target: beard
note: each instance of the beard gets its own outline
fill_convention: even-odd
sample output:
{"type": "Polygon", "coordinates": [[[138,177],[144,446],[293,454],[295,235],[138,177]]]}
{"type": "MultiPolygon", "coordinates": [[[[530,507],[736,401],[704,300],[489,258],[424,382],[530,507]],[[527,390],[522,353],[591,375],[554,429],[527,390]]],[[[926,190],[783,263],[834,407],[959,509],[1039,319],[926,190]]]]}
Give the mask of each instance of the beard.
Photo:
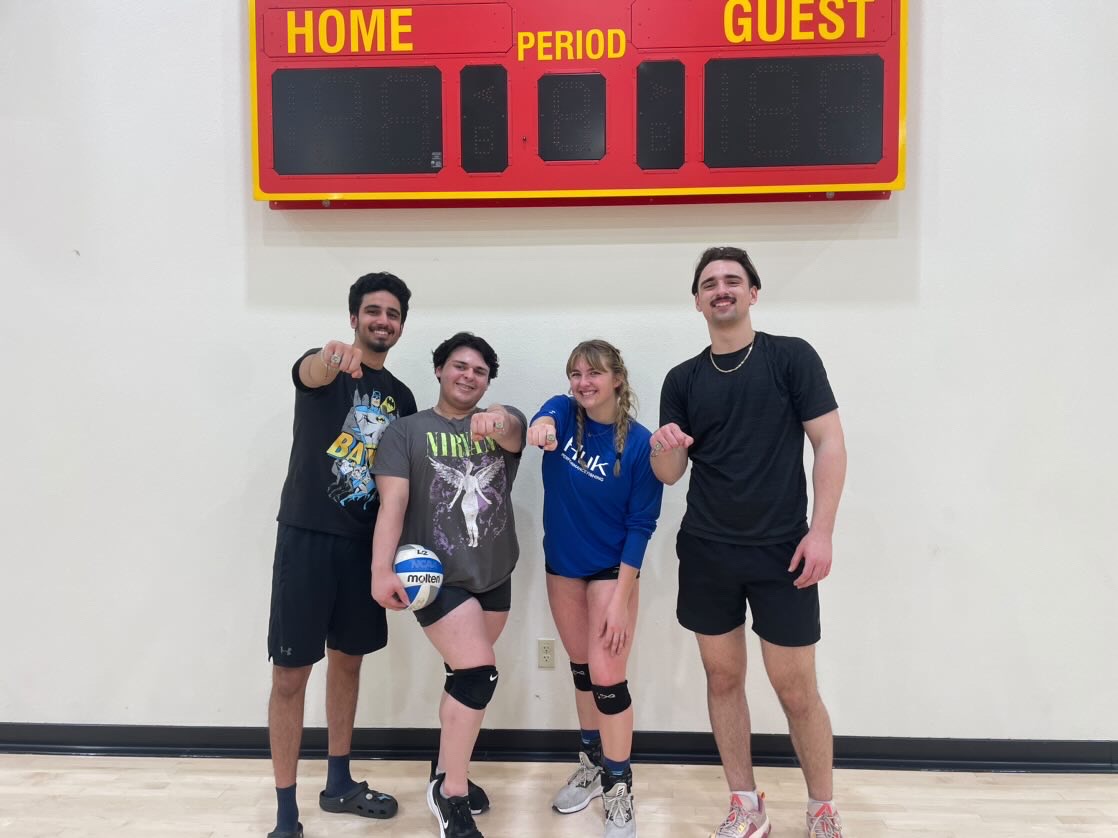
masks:
{"type": "Polygon", "coordinates": [[[372,352],[377,353],[386,353],[391,347],[395,341],[394,337],[388,339],[376,336],[368,335],[363,341],[365,347],[372,352]]]}

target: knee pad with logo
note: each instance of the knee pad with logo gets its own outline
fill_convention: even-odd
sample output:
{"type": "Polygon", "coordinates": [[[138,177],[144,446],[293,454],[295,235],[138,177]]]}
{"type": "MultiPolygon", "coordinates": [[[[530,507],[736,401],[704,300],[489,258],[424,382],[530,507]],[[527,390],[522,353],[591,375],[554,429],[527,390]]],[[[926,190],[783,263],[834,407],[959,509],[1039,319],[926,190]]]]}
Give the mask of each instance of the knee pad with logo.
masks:
{"type": "Polygon", "coordinates": [[[498,672],[495,666],[488,665],[474,668],[453,670],[449,682],[450,689],[448,691],[451,696],[465,706],[477,710],[483,710],[491,700],[497,686],[498,672]]]}
{"type": "Polygon", "coordinates": [[[615,715],[623,712],[631,706],[631,697],[627,685],[627,680],[617,684],[608,686],[594,685],[592,690],[596,708],[604,715],[615,715]]]}
{"type": "Polygon", "coordinates": [[[572,661],[570,667],[576,691],[588,692],[593,690],[588,663],[576,663],[572,661]]]}

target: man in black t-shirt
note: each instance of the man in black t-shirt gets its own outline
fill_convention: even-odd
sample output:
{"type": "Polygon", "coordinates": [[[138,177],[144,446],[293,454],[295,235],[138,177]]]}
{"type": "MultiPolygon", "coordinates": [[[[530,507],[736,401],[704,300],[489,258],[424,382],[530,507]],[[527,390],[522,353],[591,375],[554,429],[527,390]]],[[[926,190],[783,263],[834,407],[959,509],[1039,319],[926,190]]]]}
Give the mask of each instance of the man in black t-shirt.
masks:
{"type": "Polygon", "coordinates": [[[682,625],[696,634],[706,676],[711,723],[731,793],[730,811],[714,838],[764,838],[771,830],[762,795],[757,794],[751,762],[749,717],[744,690],[746,651],[744,628],[747,605],[753,612],[753,630],[759,635],[766,672],[783,706],[808,788],[807,825],[811,838],[842,838],[842,824],[832,799],[833,740],[829,717],[817,690],[814,649],[820,637],[818,583],[831,572],[833,528],[845,476],[846,452],[837,406],[820,358],[806,341],[753,331],[750,313],[761,287],[759,276],[744,249],[717,246],[703,253],[693,275],[694,306],[706,319],[712,345],[668,372],[662,389],[660,427],[650,438],[652,470],[667,485],[678,481],[692,463],[686,510],[678,536],[679,586],[677,617],[682,625]],[[812,517],[808,526],[806,480],[803,463],[805,433],[814,450],[812,517]]]}
{"type": "Polygon", "coordinates": [[[411,294],[404,282],[390,273],[371,273],[358,279],[348,293],[352,341],[329,341],[320,349],[307,350],[291,370],[296,393],[292,446],[287,477],[282,491],[272,585],[268,651],[274,667],[269,710],[269,733],[278,804],[276,828],[268,838],[302,838],[295,789],[306,685],[313,665],[327,655],[328,778],[318,802],[325,811],[387,819],[397,812],[397,800],[352,779],[349,761],[362,657],[387,644],[386,611],[371,598],[370,545],[379,503],[372,467],[381,435],[391,422],[417,412],[413,393],[383,366],[387,355],[402,333],[411,294]]]}

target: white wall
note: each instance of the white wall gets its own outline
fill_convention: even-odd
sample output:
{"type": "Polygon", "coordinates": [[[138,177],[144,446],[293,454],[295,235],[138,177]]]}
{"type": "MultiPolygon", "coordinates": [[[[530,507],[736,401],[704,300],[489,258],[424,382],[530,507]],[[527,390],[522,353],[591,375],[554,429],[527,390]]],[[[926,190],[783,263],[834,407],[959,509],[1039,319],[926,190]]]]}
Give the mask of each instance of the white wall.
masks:
{"type": "MultiPolygon", "coordinates": [[[[910,4],[909,187],[887,202],[679,207],[274,212],[251,200],[246,4],[208,0],[175,4],[0,1],[0,263],[4,406],[0,411],[0,628],[6,672],[0,680],[0,722],[264,725],[269,673],[265,643],[274,516],[288,452],[292,402],[288,368],[303,348],[346,335],[345,289],[360,272],[390,268],[412,284],[415,308],[389,364],[428,405],[436,394],[427,354],[447,334],[465,327],[491,338],[504,364],[491,394],[529,410],[565,387],[561,365],[575,340],[604,335],[624,348],[650,425],[666,369],[706,344],[704,322],[690,307],[689,270],[705,245],[747,244],[766,282],[754,320],[761,330],[806,336],[824,355],[847,430],[851,466],[836,539],[836,570],[825,586],[821,681],[840,735],[1118,739],[1114,540],[1117,463],[1108,428],[1118,403],[1113,382],[1118,121],[1113,104],[1115,3],[945,0],[910,4]]],[[[707,730],[695,642],[674,621],[674,539],[685,492],[671,487],[643,576],[640,630],[632,671],[639,729],[707,730]]],[[[514,578],[514,612],[499,648],[503,682],[486,723],[494,727],[572,727],[569,674],[534,668],[535,637],[555,635],[545,604],[540,549],[538,453],[530,451],[515,494],[524,556],[514,578]]],[[[358,721],[363,726],[432,726],[441,666],[409,615],[393,616],[391,648],[367,662],[358,721]]],[[[780,732],[784,721],[758,670],[750,678],[756,730],[780,732]]],[[[307,724],[323,723],[321,672],[308,703],[307,724]]]]}

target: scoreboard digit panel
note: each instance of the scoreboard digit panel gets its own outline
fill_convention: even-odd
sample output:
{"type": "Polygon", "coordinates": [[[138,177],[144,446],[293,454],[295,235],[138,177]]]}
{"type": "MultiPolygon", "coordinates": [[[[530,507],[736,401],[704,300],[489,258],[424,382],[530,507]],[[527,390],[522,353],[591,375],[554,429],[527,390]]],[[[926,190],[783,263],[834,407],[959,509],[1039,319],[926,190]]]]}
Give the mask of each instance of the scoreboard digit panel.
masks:
{"type": "Polygon", "coordinates": [[[903,187],[907,0],[572,0],[552,4],[534,0],[415,0],[397,4],[342,5],[336,0],[250,0],[255,196],[279,206],[305,201],[419,203],[513,201],[719,199],[826,193],[884,194],[903,187]]]}
{"type": "Polygon", "coordinates": [[[442,167],[442,87],[440,71],[434,67],[407,68],[281,69],[272,75],[274,169],[278,175],[400,175],[437,173],[442,167]]]}

